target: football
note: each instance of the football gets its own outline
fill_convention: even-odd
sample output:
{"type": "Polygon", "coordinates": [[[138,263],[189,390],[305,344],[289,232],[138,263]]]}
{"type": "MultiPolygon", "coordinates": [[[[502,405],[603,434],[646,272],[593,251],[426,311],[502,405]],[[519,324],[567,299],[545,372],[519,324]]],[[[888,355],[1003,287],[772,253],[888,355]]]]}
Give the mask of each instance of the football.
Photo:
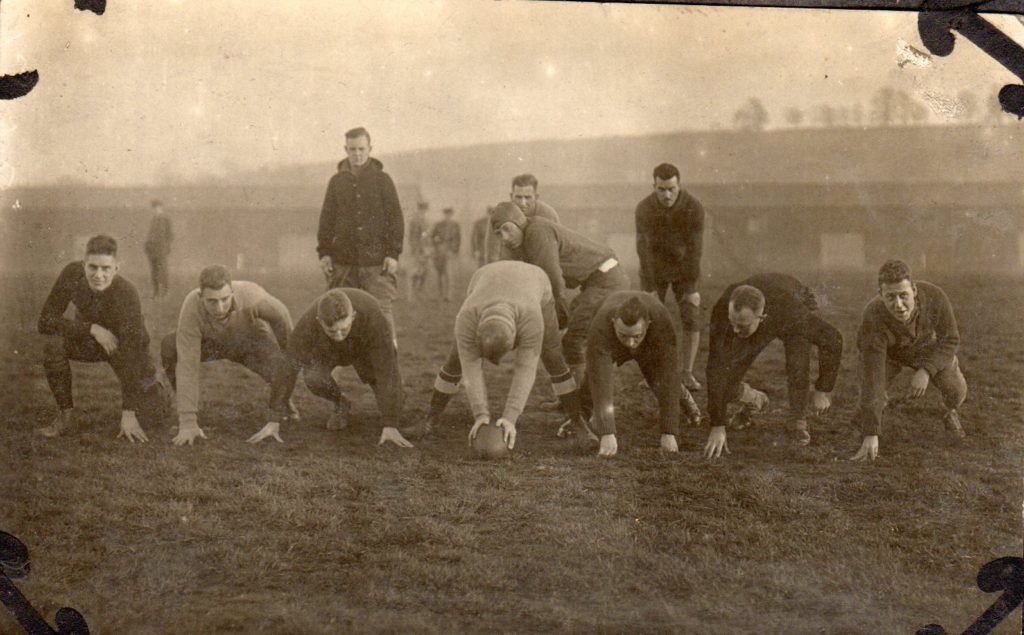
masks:
{"type": "Polygon", "coordinates": [[[510,453],[503,439],[503,432],[501,428],[490,424],[484,424],[479,428],[475,437],[472,442],[473,451],[477,458],[488,460],[506,457],[510,453]]]}

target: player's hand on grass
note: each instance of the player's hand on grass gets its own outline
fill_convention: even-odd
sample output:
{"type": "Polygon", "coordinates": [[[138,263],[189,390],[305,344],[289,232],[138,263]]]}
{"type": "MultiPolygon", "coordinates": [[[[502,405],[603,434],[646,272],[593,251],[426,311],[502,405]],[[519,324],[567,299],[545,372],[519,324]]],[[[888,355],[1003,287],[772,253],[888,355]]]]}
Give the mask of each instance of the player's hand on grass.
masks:
{"type": "Polygon", "coordinates": [[[333,273],[333,262],[331,257],[328,255],[320,258],[319,262],[319,266],[325,276],[329,278],[333,273]]]}
{"type": "Polygon", "coordinates": [[[618,448],[616,436],[612,434],[601,435],[600,441],[599,456],[609,458],[613,457],[617,454],[618,448]]]}
{"type": "Polygon", "coordinates": [[[272,438],[280,443],[284,443],[279,433],[280,429],[280,423],[275,421],[270,421],[259,431],[250,437],[246,442],[253,444],[258,443],[268,438],[272,438]]]}
{"type": "Polygon", "coordinates": [[[711,428],[703,453],[704,458],[712,459],[721,457],[723,453],[730,454],[727,444],[727,435],[725,426],[715,426],[711,428]]]}
{"type": "Polygon", "coordinates": [[[476,436],[478,431],[481,426],[489,423],[489,415],[484,415],[476,418],[473,425],[470,430],[468,438],[470,445],[476,436]]]}
{"type": "Polygon", "coordinates": [[[508,449],[511,450],[514,448],[516,437],[516,427],[514,423],[504,418],[499,418],[495,425],[503,430],[503,439],[508,449]]]}
{"type": "Polygon", "coordinates": [[[415,446],[404,437],[396,427],[384,427],[378,445],[383,445],[386,443],[392,443],[403,448],[412,448],[415,446]]]}
{"type": "Polygon", "coordinates": [[[118,344],[117,337],[109,330],[97,324],[90,325],[90,334],[104,350],[108,356],[113,355],[117,348],[118,344]]]}
{"type": "Polygon", "coordinates": [[[178,446],[187,444],[191,446],[196,438],[206,438],[205,434],[195,421],[187,421],[179,421],[178,432],[172,441],[174,445],[178,446]]]}
{"type": "Polygon", "coordinates": [[[930,381],[930,377],[927,371],[923,368],[917,370],[913,376],[910,383],[910,398],[918,398],[924,396],[928,387],[930,381]]]}
{"type": "Polygon", "coordinates": [[[397,259],[390,257],[385,257],[383,263],[383,272],[387,274],[395,275],[398,270],[398,263],[397,259]]]}
{"type": "Polygon", "coordinates": [[[140,442],[147,442],[148,438],[142,429],[133,411],[123,411],[120,426],[120,431],[117,438],[126,437],[131,443],[140,442]]]}
{"type": "Polygon", "coordinates": [[[660,446],[663,451],[671,453],[677,453],[679,450],[676,436],[672,434],[662,434],[660,440],[660,446]]]}
{"type": "Polygon", "coordinates": [[[814,414],[818,416],[824,415],[831,408],[831,397],[830,393],[813,390],[811,396],[811,407],[814,414]]]}
{"type": "Polygon", "coordinates": [[[861,447],[858,451],[850,460],[855,461],[864,461],[869,459],[873,461],[877,458],[879,449],[879,440],[877,435],[864,436],[861,447]]]}

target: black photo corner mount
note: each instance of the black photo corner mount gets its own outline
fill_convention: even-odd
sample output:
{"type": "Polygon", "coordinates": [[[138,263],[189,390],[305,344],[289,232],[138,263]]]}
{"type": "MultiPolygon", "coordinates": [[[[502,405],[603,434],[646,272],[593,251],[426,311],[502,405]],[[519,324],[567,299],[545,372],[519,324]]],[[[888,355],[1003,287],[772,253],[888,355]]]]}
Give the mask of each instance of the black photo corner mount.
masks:
{"type": "MultiPolygon", "coordinates": [[[[0,75],[0,100],[12,100],[26,96],[35,87],[39,80],[39,74],[37,70],[32,70],[10,75],[0,75]]],[[[74,9],[81,11],[91,11],[100,17],[104,14],[106,7],[106,0],[74,0],[74,9]]]]}
{"type": "MultiPolygon", "coordinates": [[[[941,57],[949,56],[955,48],[954,30],[964,36],[990,57],[998,62],[1024,82],[1024,48],[976,12],[977,4],[947,8],[956,2],[925,0],[918,15],[918,29],[922,42],[931,54],[941,57]]],[[[1024,84],[1007,84],[1002,87],[997,95],[1002,110],[1020,119],[1024,118],[1024,84]]]]}
{"type": "MultiPolygon", "coordinates": [[[[1002,557],[989,562],[980,569],[977,578],[977,584],[980,590],[986,593],[1002,592],[998,598],[964,631],[962,635],[984,635],[991,632],[1024,601],[1024,557],[1002,557]]],[[[916,631],[915,635],[949,635],[941,625],[931,623],[916,631]]],[[[1024,626],[1024,615],[1022,615],[1022,626],[1024,626]]]]}
{"type": "Polygon", "coordinates": [[[67,607],[60,608],[55,615],[56,630],[50,627],[16,586],[13,581],[25,579],[30,571],[29,551],[25,544],[12,534],[0,530],[0,601],[15,618],[28,635],[89,635],[90,631],[84,618],[77,610],[67,607]]]}

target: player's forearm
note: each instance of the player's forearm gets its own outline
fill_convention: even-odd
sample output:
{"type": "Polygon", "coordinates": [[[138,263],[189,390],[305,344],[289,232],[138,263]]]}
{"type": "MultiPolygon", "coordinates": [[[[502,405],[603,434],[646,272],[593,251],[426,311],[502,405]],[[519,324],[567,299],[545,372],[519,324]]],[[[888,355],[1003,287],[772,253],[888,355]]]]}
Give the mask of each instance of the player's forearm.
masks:
{"type": "MultiPolygon", "coordinates": [[[[513,376],[503,413],[504,418],[514,423],[523,411],[536,377],[537,367],[539,359],[539,352],[535,351],[529,351],[520,356],[517,350],[517,358],[513,376]]],[[[539,350],[539,341],[536,346],[539,350]]]]}

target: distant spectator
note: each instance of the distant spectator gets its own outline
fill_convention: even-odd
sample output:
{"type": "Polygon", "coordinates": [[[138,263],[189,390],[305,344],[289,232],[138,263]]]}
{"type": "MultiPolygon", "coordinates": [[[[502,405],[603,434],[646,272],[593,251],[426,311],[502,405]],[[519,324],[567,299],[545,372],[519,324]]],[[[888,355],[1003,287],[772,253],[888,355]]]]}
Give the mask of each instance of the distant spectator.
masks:
{"type": "Polygon", "coordinates": [[[439,292],[444,302],[450,302],[452,280],[457,270],[458,256],[461,244],[461,230],[459,224],[453,220],[454,209],[449,207],[443,210],[444,219],[435,224],[431,232],[431,243],[433,247],[433,257],[435,269],[438,275],[439,292]]]}
{"type": "Polygon", "coordinates": [[[157,298],[166,295],[168,291],[168,260],[173,240],[172,224],[170,218],[165,214],[162,202],[154,199],[151,203],[153,213],[144,247],[150,266],[153,293],[152,297],[157,298]]]}
{"type": "Polygon", "coordinates": [[[943,421],[948,432],[958,438],[965,436],[958,410],[966,398],[968,388],[957,358],[960,336],[952,306],[946,294],[937,286],[927,282],[913,279],[908,265],[900,260],[889,260],[881,268],[878,275],[878,295],[867,304],[858,334],[858,346],[863,367],[859,418],[863,436],[862,445],[852,460],[876,459],[878,453],[882,414],[888,400],[887,385],[905,366],[915,370],[910,383],[910,397],[922,398],[930,384],[934,384],[941,394],[946,410],[943,421]]]}
{"type": "Polygon", "coordinates": [[[411,274],[411,288],[414,293],[421,292],[428,274],[428,266],[430,254],[430,234],[426,216],[430,204],[425,201],[419,201],[417,205],[417,209],[409,223],[408,229],[410,250],[413,260],[413,270],[411,274]]]}
{"type": "MultiPolygon", "coordinates": [[[[478,267],[482,266],[488,262],[487,246],[488,238],[490,231],[490,218],[493,213],[494,207],[489,205],[484,216],[475,221],[472,230],[472,239],[471,243],[472,253],[478,267]]],[[[497,246],[498,241],[494,241],[497,246]]]]}

